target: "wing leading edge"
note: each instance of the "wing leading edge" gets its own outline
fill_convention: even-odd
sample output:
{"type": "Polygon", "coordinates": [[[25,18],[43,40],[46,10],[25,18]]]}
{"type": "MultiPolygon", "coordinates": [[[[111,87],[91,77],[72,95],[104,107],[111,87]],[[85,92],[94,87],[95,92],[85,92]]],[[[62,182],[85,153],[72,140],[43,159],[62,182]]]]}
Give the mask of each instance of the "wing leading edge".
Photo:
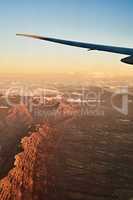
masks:
{"type": "Polygon", "coordinates": [[[71,46],[77,47],[84,48],[91,50],[95,50],[108,52],[115,53],[119,54],[128,55],[128,57],[121,59],[121,61],[128,64],[132,64],[133,66],[133,48],[129,48],[119,47],[103,45],[88,43],[73,41],[59,39],[47,37],[39,36],[35,35],[23,34],[15,34],[18,36],[30,37],[31,38],[43,40],[47,41],[61,44],[71,46]]]}

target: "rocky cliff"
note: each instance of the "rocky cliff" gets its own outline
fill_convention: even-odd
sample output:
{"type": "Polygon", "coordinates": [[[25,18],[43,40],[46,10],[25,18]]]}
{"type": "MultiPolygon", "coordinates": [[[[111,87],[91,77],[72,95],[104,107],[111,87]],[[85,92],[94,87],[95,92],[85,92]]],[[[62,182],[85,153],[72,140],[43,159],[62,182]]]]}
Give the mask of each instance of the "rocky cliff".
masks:
{"type": "Polygon", "coordinates": [[[21,144],[23,149],[23,152],[19,153],[15,158],[14,168],[9,172],[7,176],[0,181],[0,199],[3,200],[33,200],[50,199],[54,199],[54,193],[55,195],[54,186],[54,171],[52,165],[51,167],[51,162],[52,156],[53,156],[56,132],[57,131],[52,128],[48,128],[50,127],[48,125],[44,125],[39,128],[37,132],[32,133],[29,137],[25,137],[21,140],[21,144]]]}
{"type": "Polygon", "coordinates": [[[27,135],[27,132],[28,128],[32,121],[32,117],[27,108],[23,105],[17,105],[9,109],[5,116],[2,119],[3,114],[1,110],[0,115],[0,178],[4,177],[7,173],[13,166],[14,161],[14,157],[20,150],[19,145],[21,138],[22,138],[27,135]]]}

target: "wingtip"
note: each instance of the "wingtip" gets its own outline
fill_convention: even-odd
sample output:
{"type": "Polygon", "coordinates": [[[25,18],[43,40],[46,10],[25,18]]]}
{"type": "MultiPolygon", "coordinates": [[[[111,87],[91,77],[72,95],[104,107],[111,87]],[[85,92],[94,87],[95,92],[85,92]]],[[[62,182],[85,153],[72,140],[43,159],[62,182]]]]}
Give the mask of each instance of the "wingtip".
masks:
{"type": "Polygon", "coordinates": [[[21,33],[16,33],[16,36],[27,36],[27,34],[21,33]]]}
{"type": "Polygon", "coordinates": [[[31,34],[21,33],[16,33],[16,36],[25,37],[33,38],[37,38],[37,36],[31,34]]]}
{"type": "Polygon", "coordinates": [[[42,36],[30,34],[20,33],[16,33],[16,36],[20,36],[30,38],[43,40],[47,40],[50,39],[50,38],[42,36]]]}
{"type": "Polygon", "coordinates": [[[27,34],[23,33],[16,33],[16,36],[29,37],[29,38],[40,39],[44,37],[42,37],[37,35],[29,34],[25,33],[27,34]]]}

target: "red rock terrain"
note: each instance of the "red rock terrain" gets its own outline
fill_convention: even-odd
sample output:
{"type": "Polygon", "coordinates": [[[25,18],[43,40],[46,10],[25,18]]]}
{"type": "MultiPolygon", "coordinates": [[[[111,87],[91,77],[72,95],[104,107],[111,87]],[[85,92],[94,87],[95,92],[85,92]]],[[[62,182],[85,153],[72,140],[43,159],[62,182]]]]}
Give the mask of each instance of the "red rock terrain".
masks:
{"type": "Polygon", "coordinates": [[[20,126],[24,126],[26,127],[31,124],[32,120],[32,117],[28,110],[24,104],[21,104],[17,105],[13,107],[10,109],[6,118],[6,121],[9,126],[13,126],[18,125],[20,128],[20,126]]]}
{"type": "Polygon", "coordinates": [[[23,138],[27,133],[28,128],[32,121],[32,117],[27,108],[23,105],[18,105],[9,109],[5,115],[3,117],[3,111],[0,112],[0,178],[4,177],[7,173],[12,167],[14,162],[14,155],[16,155],[20,150],[19,145],[21,138],[23,138]]]}
{"type": "Polygon", "coordinates": [[[55,141],[56,131],[51,128],[47,127],[49,126],[44,125],[36,132],[32,133],[30,137],[24,137],[21,142],[24,151],[15,156],[15,164],[14,162],[15,167],[8,173],[7,177],[3,178],[0,182],[0,200],[32,200],[37,199],[35,200],[48,199],[53,199],[54,189],[54,179],[52,166],[50,164],[54,150],[54,145],[55,141]]]}
{"type": "MultiPolygon", "coordinates": [[[[0,200],[58,200],[120,200],[133,199],[133,156],[132,158],[133,150],[132,146],[133,142],[133,121],[126,123],[118,118],[116,119],[113,114],[112,117],[101,116],[97,117],[88,116],[78,117],[66,115],[64,119],[60,114],[58,119],[54,119],[50,125],[36,126],[36,132],[31,131],[31,135],[21,140],[23,151],[17,155],[14,168],[9,172],[7,176],[0,181],[0,200]],[[53,128],[55,125],[56,129],[53,128]]],[[[69,108],[64,107],[60,109],[63,115],[65,110],[69,108]]]]}

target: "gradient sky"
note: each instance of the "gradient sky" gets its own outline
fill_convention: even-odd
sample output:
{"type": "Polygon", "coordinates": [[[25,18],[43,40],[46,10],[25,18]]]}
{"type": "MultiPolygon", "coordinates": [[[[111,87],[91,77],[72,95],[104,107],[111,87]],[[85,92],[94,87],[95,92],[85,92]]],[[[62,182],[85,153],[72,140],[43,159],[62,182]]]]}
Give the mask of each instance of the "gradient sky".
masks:
{"type": "Polygon", "coordinates": [[[96,52],[88,52],[84,49],[72,47],[63,46],[41,41],[24,38],[18,38],[14,35],[18,32],[31,33],[47,36],[73,40],[112,45],[116,45],[128,47],[133,47],[133,0],[21,0],[23,1],[15,0],[4,0],[0,2],[0,31],[1,35],[0,40],[0,73],[24,73],[67,72],[67,73],[72,72],[103,73],[133,73],[133,67],[120,63],[121,55],[113,55],[108,53],[96,52]]]}

